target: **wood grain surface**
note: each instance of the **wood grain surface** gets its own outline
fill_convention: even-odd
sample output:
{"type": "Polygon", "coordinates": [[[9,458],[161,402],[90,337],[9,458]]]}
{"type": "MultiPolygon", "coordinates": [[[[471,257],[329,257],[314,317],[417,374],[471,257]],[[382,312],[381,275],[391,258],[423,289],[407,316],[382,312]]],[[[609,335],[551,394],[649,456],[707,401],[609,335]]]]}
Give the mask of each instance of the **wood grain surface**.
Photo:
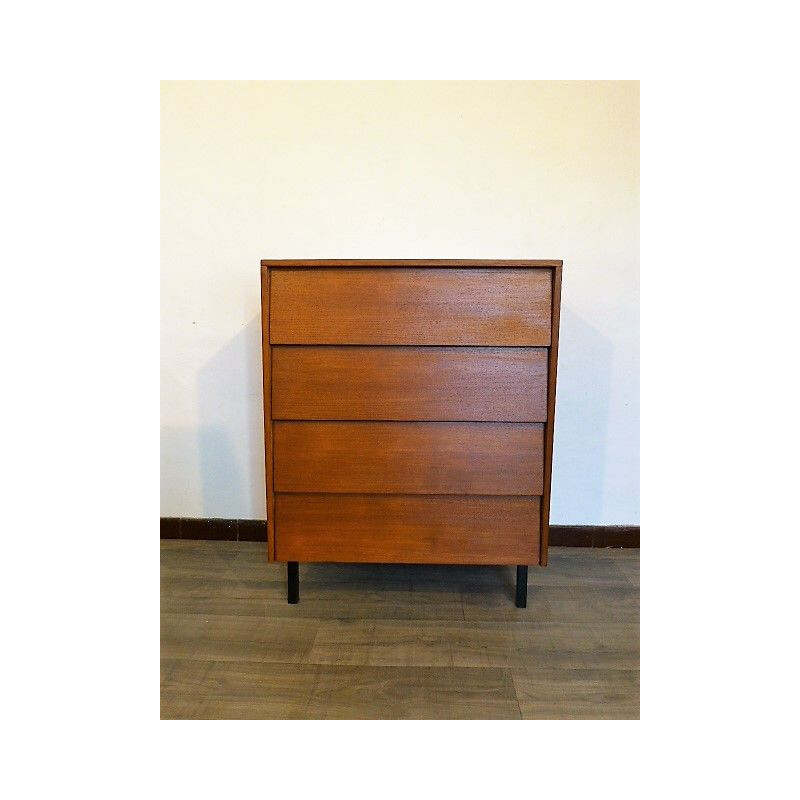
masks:
{"type": "Polygon", "coordinates": [[[519,719],[637,719],[639,715],[639,550],[552,549],[548,569],[530,569],[528,609],[516,609],[513,603],[514,569],[508,566],[456,566],[375,564],[301,564],[301,604],[287,605],[285,563],[264,563],[264,544],[202,541],[161,541],[161,716],[165,719],[519,719]]]}
{"type": "Polygon", "coordinates": [[[277,268],[271,270],[271,301],[270,336],[272,344],[459,345],[547,346],[550,342],[551,312],[551,269],[436,269],[387,267],[380,269],[319,269],[277,268]]]}
{"type": "Polygon", "coordinates": [[[262,260],[262,305],[268,540],[269,559],[276,559],[276,492],[299,493],[496,497],[540,497],[538,562],[547,565],[561,275],[561,260],[354,260],[262,260]]]}
{"type": "Polygon", "coordinates": [[[543,425],[522,423],[354,422],[310,422],[276,421],[274,425],[274,487],[276,492],[449,494],[502,495],[540,495],[543,487],[543,425]]]}
{"type": "Polygon", "coordinates": [[[497,564],[537,563],[538,559],[540,497],[501,497],[330,495],[277,494],[276,499],[276,517],[277,521],[276,556],[278,560],[302,561],[497,564]]]}
{"type": "Polygon", "coordinates": [[[461,420],[545,422],[547,413],[547,348],[529,348],[302,346],[279,345],[272,348],[272,414],[275,419],[342,420],[461,420]]]}

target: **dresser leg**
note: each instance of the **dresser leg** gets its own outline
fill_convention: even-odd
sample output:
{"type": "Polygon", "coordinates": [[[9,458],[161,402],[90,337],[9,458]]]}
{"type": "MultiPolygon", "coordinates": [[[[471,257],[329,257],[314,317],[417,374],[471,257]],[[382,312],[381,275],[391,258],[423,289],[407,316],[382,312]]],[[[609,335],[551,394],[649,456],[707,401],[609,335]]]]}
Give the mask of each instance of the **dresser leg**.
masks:
{"type": "Polygon", "coordinates": [[[526,608],[527,604],[527,589],[528,569],[528,565],[518,565],[516,575],[516,607],[521,608],[526,608]]]}
{"type": "Polygon", "coordinates": [[[299,601],[299,563],[295,561],[287,561],[288,587],[288,604],[297,604],[299,601]]]}

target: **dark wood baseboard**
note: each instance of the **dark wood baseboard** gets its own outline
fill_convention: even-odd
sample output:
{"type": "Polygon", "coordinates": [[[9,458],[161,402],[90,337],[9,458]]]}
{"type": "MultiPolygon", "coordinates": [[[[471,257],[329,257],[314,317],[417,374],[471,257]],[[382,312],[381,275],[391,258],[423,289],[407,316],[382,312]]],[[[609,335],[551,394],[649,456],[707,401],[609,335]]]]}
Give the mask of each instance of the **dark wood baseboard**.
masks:
{"type": "Polygon", "coordinates": [[[572,526],[550,525],[549,546],[609,548],[640,548],[640,526],[572,526]]]}
{"type": "MultiPolygon", "coordinates": [[[[266,542],[266,522],[262,520],[212,519],[183,518],[160,518],[160,539],[170,539],[266,542]]],[[[576,526],[550,525],[549,546],[609,548],[640,548],[640,526],[576,526]]]]}

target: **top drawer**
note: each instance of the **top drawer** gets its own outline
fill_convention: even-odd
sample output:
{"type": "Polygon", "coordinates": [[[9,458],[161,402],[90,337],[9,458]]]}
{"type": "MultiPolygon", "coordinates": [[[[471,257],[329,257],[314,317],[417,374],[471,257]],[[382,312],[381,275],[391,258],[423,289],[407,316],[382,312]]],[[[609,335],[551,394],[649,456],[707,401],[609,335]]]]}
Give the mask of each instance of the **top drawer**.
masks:
{"type": "Polygon", "coordinates": [[[307,269],[273,268],[270,277],[270,342],[277,344],[452,345],[546,346],[550,344],[551,318],[552,269],[532,269],[336,268],[307,269]]]}

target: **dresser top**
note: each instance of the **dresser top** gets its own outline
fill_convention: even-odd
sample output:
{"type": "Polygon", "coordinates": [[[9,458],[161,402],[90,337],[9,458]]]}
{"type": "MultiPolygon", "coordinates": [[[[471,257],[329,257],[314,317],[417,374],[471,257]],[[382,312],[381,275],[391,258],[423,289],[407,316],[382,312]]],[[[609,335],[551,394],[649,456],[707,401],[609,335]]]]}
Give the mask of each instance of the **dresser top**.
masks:
{"type": "Polygon", "coordinates": [[[514,259],[504,260],[470,259],[343,259],[269,260],[265,259],[260,262],[262,267],[315,268],[357,267],[380,268],[407,268],[422,267],[476,269],[491,267],[518,268],[550,268],[563,266],[562,260],[522,260],[514,259]]]}

